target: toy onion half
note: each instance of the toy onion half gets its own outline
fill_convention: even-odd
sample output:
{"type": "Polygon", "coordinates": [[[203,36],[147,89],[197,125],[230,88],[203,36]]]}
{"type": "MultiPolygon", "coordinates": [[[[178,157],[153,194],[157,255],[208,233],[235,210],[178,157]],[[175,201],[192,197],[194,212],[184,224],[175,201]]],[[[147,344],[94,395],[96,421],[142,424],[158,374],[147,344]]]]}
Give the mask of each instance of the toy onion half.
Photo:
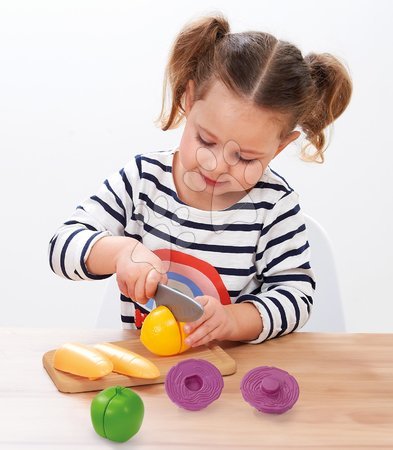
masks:
{"type": "Polygon", "coordinates": [[[205,360],[199,359],[187,359],[170,368],[165,380],[165,387],[167,394],[172,401],[179,406],[185,409],[195,411],[203,409],[219,398],[224,385],[223,378],[219,370],[211,363],[205,360]]]}
{"type": "Polygon", "coordinates": [[[246,374],[242,379],[240,388],[244,399],[259,411],[267,413],[281,414],[289,410],[297,402],[299,395],[299,387],[295,378],[285,371],[274,367],[261,366],[253,369],[246,374]]]}

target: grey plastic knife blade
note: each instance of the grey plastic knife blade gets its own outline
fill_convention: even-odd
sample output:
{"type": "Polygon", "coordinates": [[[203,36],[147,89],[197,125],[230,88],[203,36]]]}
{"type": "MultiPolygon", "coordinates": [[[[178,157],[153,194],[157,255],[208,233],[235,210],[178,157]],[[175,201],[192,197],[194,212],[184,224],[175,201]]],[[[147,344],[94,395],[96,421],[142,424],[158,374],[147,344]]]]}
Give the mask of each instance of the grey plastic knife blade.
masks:
{"type": "Polygon", "coordinates": [[[197,301],[177,290],[166,285],[159,283],[156,293],[153,298],[155,299],[157,307],[161,305],[168,307],[178,321],[185,322],[192,322],[198,320],[202,315],[204,311],[203,307],[197,301]]]}

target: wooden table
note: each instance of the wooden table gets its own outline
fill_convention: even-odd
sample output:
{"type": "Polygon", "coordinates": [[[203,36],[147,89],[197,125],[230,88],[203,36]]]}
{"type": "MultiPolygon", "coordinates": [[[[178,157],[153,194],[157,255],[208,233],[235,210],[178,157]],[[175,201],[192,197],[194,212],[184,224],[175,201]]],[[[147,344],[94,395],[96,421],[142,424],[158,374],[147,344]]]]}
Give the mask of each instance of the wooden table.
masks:
{"type": "Polygon", "coordinates": [[[221,397],[206,409],[198,412],[185,411],[175,406],[166,395],[162,384],[134,388],[141,396],[145,405],[145,418],[140,432],[125,444],[113,443],[96,435],[91,425],[89,409],[91,400],[96,393],[64,394],[58,392],[42,365],[41,358],[44,353],[68,341],[90,343],[128,339],[132,332],[120,330],[88,330],[0,329],[0,448],[5,450],[42,449],[107,449],[124,448],[150,450],[177,449],[305,449],[334,448],[338,449],[393,448],[393,334],[333,334],[295,333],[260,345],[230,344],[224,348],[238,363],[237,373],[224,378],[225,385],[221,397]],[[271,415],[259,413],[243,400],[239,389],[240,381],[247,371],[259,365],[269,365],[282,368],[295,376],[300,384],[300,397],[293,409],[282,415],[271,415]]]}

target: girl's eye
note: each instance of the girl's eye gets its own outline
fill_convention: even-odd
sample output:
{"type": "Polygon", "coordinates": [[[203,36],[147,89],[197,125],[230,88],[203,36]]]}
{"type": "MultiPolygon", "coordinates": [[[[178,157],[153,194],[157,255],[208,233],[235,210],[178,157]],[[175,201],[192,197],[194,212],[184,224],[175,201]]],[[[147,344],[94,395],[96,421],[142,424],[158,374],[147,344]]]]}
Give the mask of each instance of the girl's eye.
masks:
{"type": "MultiPolygon", "coordinates": [[[[237,154],[236,156],[238,160],[239,161],[243,164],[250,164],[256,161],[256,160],[242,158],[240,154],[237,154]]],[[[211,147],[215,145],[214,143],[210,143],[203,140],[199,134],[197,134],[196,137],[200,144],[205,146],[207,147],[211,147]]]]}
{"type": "Polygon", "coordinates": [[[207,146],[207,147],[215,145],[213,143],[209,143],[203,140],[199,134],[197,134],[196,137],[199,142],[203,145],[207,146]]]}
{"type": "Polygon", "coordinates": [[[240,154],[237,155],[239,161],[244,164],[251,164],[257,160],[253,159],[255,160],[251,159],[248,159],[242,158],[240,154]]]}

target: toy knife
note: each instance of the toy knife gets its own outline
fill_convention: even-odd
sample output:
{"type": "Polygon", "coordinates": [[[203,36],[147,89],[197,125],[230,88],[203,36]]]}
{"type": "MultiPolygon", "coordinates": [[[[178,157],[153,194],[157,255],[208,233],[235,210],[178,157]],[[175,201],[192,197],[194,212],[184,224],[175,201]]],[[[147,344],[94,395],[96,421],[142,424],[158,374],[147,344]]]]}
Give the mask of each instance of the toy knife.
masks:
{"type": "Polygon", "coordinates": [[[155,296],[153,297],[157,306],[166,306],[173,314],[178,321],[183,322],[192,322],[197,320],[202,316],[204,309],[199,303],[190,297],[175,289],[160,283],[159,284],[155,296]]]}

